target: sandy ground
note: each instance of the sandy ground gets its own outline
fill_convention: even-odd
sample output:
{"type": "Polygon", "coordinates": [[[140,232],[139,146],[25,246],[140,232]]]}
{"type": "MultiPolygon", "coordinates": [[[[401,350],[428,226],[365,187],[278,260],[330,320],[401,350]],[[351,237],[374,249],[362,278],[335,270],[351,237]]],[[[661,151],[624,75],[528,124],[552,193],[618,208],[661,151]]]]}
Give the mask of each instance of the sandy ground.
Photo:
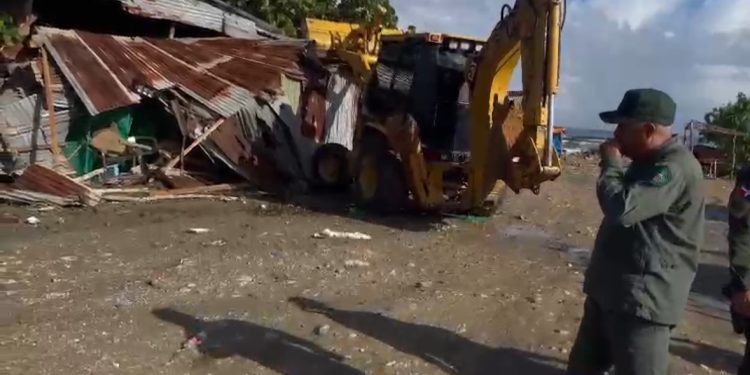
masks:
{"type": "MultiPolygon", "coordinates": [[[[0,374],[439,374],[561,374],[582,312],[581,276],[601,216],[594,195],[594,160],[569,160],[563,178],[543,186],[541,195],[511,193],[496,216],[488,220],[455,217],[442,219],[409,216],[375,219],[330,197],[312,197],[294,206],[253,198],[231,203],[199,201],[141,205],[103,205],[95,209],[58,209],[42,212],[26,207],[0,206],[0,269],[2,293],[0,307],[0,374]],[[371,240],[313,238],[314,233],[327,229],[367,233],[371,240]],[[9,216],[40,218],[41,224],[7,223],[9,216]],[[196,351],[186,339],[197,335],[202,341],[196,351]],[[188,228],[208,228],[209,233],[187,234],[188,228]]],[[[729,182],[709,181],[709,237],[687,316],[674,333],[672,374],[731,373],[740,359],[743,341],[731,332],[726,303],[718,295],[726,274],[725,205],[729,182]]]]}

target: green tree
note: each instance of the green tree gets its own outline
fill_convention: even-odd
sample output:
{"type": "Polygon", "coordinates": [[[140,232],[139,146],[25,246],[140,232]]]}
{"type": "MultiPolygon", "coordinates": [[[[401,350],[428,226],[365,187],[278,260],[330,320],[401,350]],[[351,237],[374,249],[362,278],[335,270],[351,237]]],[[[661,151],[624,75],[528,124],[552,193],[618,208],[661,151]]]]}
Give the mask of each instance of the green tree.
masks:
{"type": "MultiPolygon", "coordinates": [[[[736,149],[738,159],[742,164],[750,160],[750,130],[750,99],[744,93],[740,92],[737,96],[736,101],[731,102],[721,107],[715,108],[710,112],[705,115],[705,122],[724,128],[739,131],[748,135],[749,137],[744,139],[737,139],[736,149]]],[[[708,140],[717,144],[726,154],[731,154],[732,150],[732,141],[731,137],[719,135],[708,135],[708,140]]]]}
{"type": "Polygon", "coordinates": [[[232,4],[274,25],[290,36],[299,36],[299,27],[305,17],[360,23],[373,20],[381,6],[385,11],[385,15],[382,20],[387,26],[395,26],[397,21],[395,11],[388,0],[252,0],[231,0],[232,4]]]}
{"type": "Polygon", "coordinates": [[[390,0],[341,0],[338,5],[338,18],[341,20],[354,23],[364,23],[373,21],[382,9],[385,13],[380,21],[387,27],[396,27],[398,20],[395,10],[390,4],[390,0]]]}
{"type": "Polygon", "coordinates": [[[5,46],[12,46],[16,44],[21,42],[22,38],[19,31],[18,27],[12,17],[8,15],[4,14],[0,14],[0,47],[5,46]]]}

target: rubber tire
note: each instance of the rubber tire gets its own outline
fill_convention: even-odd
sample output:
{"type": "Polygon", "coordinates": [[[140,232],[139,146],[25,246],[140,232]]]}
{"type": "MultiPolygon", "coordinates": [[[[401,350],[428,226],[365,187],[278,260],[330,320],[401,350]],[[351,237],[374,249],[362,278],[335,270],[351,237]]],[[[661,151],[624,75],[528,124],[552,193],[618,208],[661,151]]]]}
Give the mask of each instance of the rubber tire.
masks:
{"type": "Polygon", "coordinates": [[[392,214],[401,212],[407,209],[408,205],[408,196],[409,192],[402,163],[394,154],[388,151],[384,151],[368,150],[358,162],[356,170],[354,188],[356,201],[359,206],[369,211],[380,214],[392,214]],[[376,166],[376,181],[374,194],[370,197],[366,196],[363,190],[360,179],[360,172],[365,162],[365,158],[371,158],[375,160],[376,166]]]}
{"type": "Polygon", "coordinates": [[[320,146],[315,152],[313,158],[313,173],[316,185],[324,188],[333,189],[340,189],[348,187],[352,181],[349,169],[348,161],[350,152],[347,148],[339,144],[331,143],[320,146]],[[334,158],[338,163],[339,173],[338,178],[334,181],[328,181],[321,176],[319,164],[327,158],[334,158]]]}

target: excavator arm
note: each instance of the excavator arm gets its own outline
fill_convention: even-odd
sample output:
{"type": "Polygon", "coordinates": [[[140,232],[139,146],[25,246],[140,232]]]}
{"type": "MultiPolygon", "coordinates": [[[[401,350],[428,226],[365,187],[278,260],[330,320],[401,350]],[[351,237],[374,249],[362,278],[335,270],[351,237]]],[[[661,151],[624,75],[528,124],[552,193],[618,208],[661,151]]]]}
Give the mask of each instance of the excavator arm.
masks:
{"type": "Polygon", "coordinates": [[[350,67],[358,82],[362,87],[368,81],[372,68],[376,63],[380,45],[380,38],[384,35],[397,35],[402,34],[401,30],[385,28],[380,24],[380,18],[376,17],[371,23],[361,25],[310,18],[305,19],[303,26],[303,34],[306,39],[314,41],[319,52],[327,56],[342,61],[346,66],[350,67]]]}
{"type": "Polygon", "coordinates": [[[523,189],[529,189],[538,194],[541,183],[556,179],[561,173],[559,158],[554,150],[552,142],[554,97],[559,86],[560,38],[562,27],[563,0],[517,0],[512,8],[507,5],[503,7],[502,18],[493,30],[484,47],[469,67],[467,77],[472,91],[470,108],[471,124],[470,137],[471,157],[469,175],[469,192],[464,198],[464,204],[470,207],[480,207],[501,180],[516,193],[523,189]],[[523,97],[520,107],[509,100],[508,92],[509,84],[520,59],[522,66],[523,97]]]}

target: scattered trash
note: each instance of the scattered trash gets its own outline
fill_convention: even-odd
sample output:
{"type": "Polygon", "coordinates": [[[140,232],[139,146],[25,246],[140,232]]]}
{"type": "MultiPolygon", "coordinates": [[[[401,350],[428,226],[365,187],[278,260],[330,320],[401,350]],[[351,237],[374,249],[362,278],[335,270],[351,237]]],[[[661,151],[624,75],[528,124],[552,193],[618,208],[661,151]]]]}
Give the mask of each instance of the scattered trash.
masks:
{"type": "Polygon", "coordinates": [[[203,246],[207,246],[222,247],[228,244],[227,243],[227,242],[223,240],[216,240],[214,241],[209,242],[205,242],[204,241],[203,246]]]}
{"type": "Polygon", "coordinates": [[[432,287],[433,283],[434,282],[428,281],[420,281],[415,284],[415,287],[420,289],[424,289],[432,287]]]}
{"type": "Polygon", "coordinates": [[[60,258],[60,259],[66,262],[70,262],[75,261],[79,258],[75,256],[64,256],[60,258]]]}
{"type": "Polygon", "coordinates": [[[564,336],[566,336],[570,334],[570,332],[566,330],[556,329],[553,331],[557,334],[564,336]]]}
{"type": "Polygon", "coordinates": [[[53,206],[45,206],[35,209],[39,212],[46,212],[55,210],[55,207],[53,206]]]}
{"type": "Polygon", "coordinates": [[[536,304],[542,302],[542,297],[538,295],[531,297],[527,297],[526,299],[529,303],[536,304]]]}
{"type": "Polygon", "coordinates": [[[323,336],[328,334],[330,330],[330,326],[328,325],[323,325],[319,326],[314,329],[314,333],[319,336],[323,336]]]}
{"type": "Polygon", "coordinates": [[[369,267],[370,263],[365,261],[357,260],[346,260],[344,263],[346,267],[352,268],[355,267],[369,267]]]}
{"type": "Polygon", "coordinates": [[[240,284],[240,286],[246,286],[246,285],[254,282],[254,278],[252,276],[246,275],[242,275],[244,276],[240,276],[237,280],[240,284]]]}
{"type": "Polygon", "coordinates": [[[210,232],[210,229],[204,228],[191,228],[187,230],[188,233],[195,234],[204,234],[210,232]]]}
{"type": "Polygon", "coordinates": [[[330,238],[349,239],[358,240],[370,240],[372,237],[366,234],[358,232],[341,232],[333,231],[329,229],[324,229],[322,232],[316,233],[312,236],[317,239],[330,238]]]}
{"type": "Polygon", "coordinates": [[[24,221],[28,224],[33,225],[37,225],[42,222],[41,221],[41,220],[36,217],[32,216],[30,217],[29,217],[24,221]]]}

